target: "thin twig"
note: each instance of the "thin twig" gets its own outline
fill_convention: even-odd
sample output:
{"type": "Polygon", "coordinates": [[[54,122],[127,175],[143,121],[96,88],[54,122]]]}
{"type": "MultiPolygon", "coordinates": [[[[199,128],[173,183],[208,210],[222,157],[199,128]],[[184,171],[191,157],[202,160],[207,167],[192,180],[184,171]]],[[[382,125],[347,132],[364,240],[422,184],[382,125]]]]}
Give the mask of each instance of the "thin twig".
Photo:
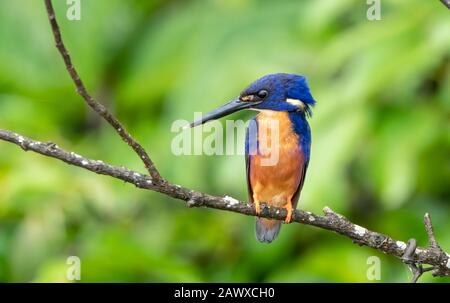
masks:
{"type": "MultiPolygon", "coordinates": [[[[42,154],[91,171],[96,173],[113,177],[134,185],[139,188],[158,192],[179,200],[185,201],[188,207],[204,207],[234,212],[250,216],[257,216],[253,206],[243,202],[227,196],[223,197],[214,196],[192,190],[167,182],[162,183],[154,182],[149,176],[140,174],[125,167],[113,166],[98,160],[88,159],[73,152],[65,151],[55,144],[39,142],[10,131],[0,130],[0,140],[8,141],[19,146],[23,149],[42,154]]],[[[334,212],[330,208],[325,207],[323,216],[300,210],[294,210],[292,222],[301,223],[336,232],[350,239],[357,244],[371,247],[381,252],[400,258],[405,254],[407,246],[404,242],[396,240],[386,235],[372,231],[351,222],[343,216],[334,212]]],[[[410,262],[416,264],[429,264],[436,268],[432,275],[443,276],[450,276],[450,256],[443,251],[432,248],[420,248],[416,248],[410,251],[410,262]]],[[[262,204],[261,217],[284,220],[287,214],[285,209],[273,207],[262,204]]]]}
{"type": "Polygon", "coordinates": [[[63,42],[53,6],[51,0],[44,0],[46,7],[48,16],[51,26],[56,46],[60,53],[64,61],[66,68],[76,87],[77,91],[91,108],[111,125],[125,142],[130,146],[131,146],[143,162],[150,175],[154,180],[156,182],[160,182],[164,181],[161,177],[154,164],[142,146],[128,133],[124,127],[108,110],[105,106],[95,100],[87,91],[81,79],[72,62],[70,55],[63,42]]]}
{"type": "Polygon", "coordinates": [[[424,223],[428,238],[430,247],[438,249],[440,249],[440,247],[435,237],[431,220],[430,216],[427,212],[424,216],[424,223]]]}

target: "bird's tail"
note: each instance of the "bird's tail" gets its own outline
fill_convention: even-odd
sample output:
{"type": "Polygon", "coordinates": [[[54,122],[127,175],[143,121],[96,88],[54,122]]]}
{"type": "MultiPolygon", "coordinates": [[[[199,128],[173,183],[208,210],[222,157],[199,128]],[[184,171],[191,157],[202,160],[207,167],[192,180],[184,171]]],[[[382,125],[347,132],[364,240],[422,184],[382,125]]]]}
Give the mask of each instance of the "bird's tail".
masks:
{"type": "Polygon", "coordinates": [[[277,236],[280,230],[281,226],[281,221],[269,219],[261,218],[256,217],[256,236],[257,240],[261,242],[268,243],[272,242],[277,236]]]}

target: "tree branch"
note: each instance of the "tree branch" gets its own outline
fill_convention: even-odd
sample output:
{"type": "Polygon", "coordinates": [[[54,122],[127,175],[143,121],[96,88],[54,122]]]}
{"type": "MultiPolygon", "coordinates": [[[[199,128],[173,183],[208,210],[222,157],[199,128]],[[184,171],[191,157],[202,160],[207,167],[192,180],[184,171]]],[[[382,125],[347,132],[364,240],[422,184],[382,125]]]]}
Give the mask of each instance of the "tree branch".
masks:
{"type": "MultiPolygon", "coordinates": [[[[63,43],[52,5],[50,0],[44,0],[57,46],[64,60],[67,69],[77,88],[78,92],[92,109],[109,123],[126,143],[130,145],[143,161],[151,176],[141,174],[125,167],[114,166],[99,160],[93,160],[63,149],[51,142],[39,142],[13,132],[0,129],[0,140],[7,141],[19,146],[26,151],[32,151],[45,156],[61,160],[68,164],[80,167],[98,174],[106,175],[134,185],[139,188],[158,192],[170,197],[184,201],[188,207],[204,207],[234,212],[249,216],[257,216],[253,206],[230,197],[219,197],[188,189],[164,180],[159,174],[150,158],[142,146],[127,133],[120,122],[102,105],[94,100],[87,92],[71,61],[70,57],[63,43]]],[[[430,247],[424,248],[416,247],[415,240],[407,245],[386,235],[372,231],[351,222],[346,218],[325,206],[323,216],[300,210],[295,210],[292,217],[292,222],[305,224],[332,231],[349,238],[355,243],[368,246],[385,253],[403,259],[405,263],[417,265],[428,264],[432,266],[434,276],[450,276],[450,255],[443,251],[436,242],[429,216],[425,216],[426,229],[429,237],[430,247]]],[[[260,217],[284,220],[287,214],[285,209],[268,206],[262,203],[260,217]]],[[[414,273],[415,281],[427,269],[418,274],[414,273]]]]}
{"type": "MultiPolygon", "coordinates": [[[[448,276],[448,273],[443,272],[441,267],[437,266],[433,266],[426,268],[423,267],[423,262],[414,259],[414,254],[417,249],[417,241],[413,238],[408,241],[408,242],[402,258],[401,258],[404,263],[407,264],[413,274],[411,282],[416,283],[418,279],[422,276],[422,274],[429,271],[433,271],[433,276],[448,276]]],[[[438,255],[445,254],[439,245],[435,237],[432,224],[431,219],[427,212],[424,216],[424,223],[428,238],[429,242],[429,250],[438,255]]],[[[448,271],[448,268],[450,268],[450,259],[447,258],[445,271],[448,271]]],[[[450,257],[447,253],[446,256],[450,257]]]]}
{"type": "Polygon", "coordinates": [[[87,91],[72,62],[70,55],[63,42],[59,27],[51,0],[45,0],[46,9],[51,26],[56,46],[60,53],[64,61],[67,70],[76,87],[77,91],[86,102],[88,106],[109,123],[116,131],[122,139],[124,141],[133,148],[133,149],[143,162],[155,182],[165,181],[161,177],[155,166],[145,150],[126,130],[120,122],[109,112],[107,108],[93,98],[87,91]]]}
{"type": "MultiPolygon", "coordinates": [[[[72,165],[86,169],[98,174],[106,175],[134,185],[139,188],[158,192],[179,200],[185,201],[188,207],[203,207],[224,210],[250,216],[256,216],[253,206],[243,202],[227,196],[223,197],[214,196],[192,190],[167,182],[154,182],[149,176],[135,172],[125,167],[117,167],[98,160],[93,160],[65,150],[50,142],[45,143],[36,141],[10,131],[0,130],[0,140],[8,141],[19,146],[26,151],[32,151],[50,157],[58,159],[72,165]]],[[[407,246],[404,242],[396,240],[386,235],[372,231],[351,222],[346,218],[334,212],[329,208],[325,207],[323,216],[300,210],[295,210],[291,221],[313,226],[332,231],[349,238],[355,243],[368,246],[395,257],[402,258],[407,250],[407,246]]],[[[433,275],[438,276],[450,276],[450,256],[439,248],[432,246],[428,248],[414,247],[410,252],[410,263],[432,265],[434,270],[433,275]]],[[[272,207],[262,203],[260,217],[284,220],[287,214],[285,209],[272,207]]],[[[431,226],[430,220],[426,225],[431,226]]],[[[434,243],[430,239],[430,246],[434,243]]],[[[430,218],[427,214],[425,218],[430,218]]]]}
{"type": "Polygon", "coordinates": [[[449,10],[450,8],[450,0],[440,0],[440,2],[444,4],[449,10]]]}

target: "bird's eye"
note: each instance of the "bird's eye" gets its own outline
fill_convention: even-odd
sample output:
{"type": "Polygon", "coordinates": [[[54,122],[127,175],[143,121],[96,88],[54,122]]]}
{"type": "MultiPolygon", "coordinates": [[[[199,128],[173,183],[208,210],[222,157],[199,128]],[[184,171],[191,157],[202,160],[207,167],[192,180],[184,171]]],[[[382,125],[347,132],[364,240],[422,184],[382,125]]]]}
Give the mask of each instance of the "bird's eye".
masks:
{"type": "Polygon", "coordinates": [[[268,91],[266,90],[261,90],[257,92],[257,96],[262,99],[266,98],[268,95],[268,91]]]}

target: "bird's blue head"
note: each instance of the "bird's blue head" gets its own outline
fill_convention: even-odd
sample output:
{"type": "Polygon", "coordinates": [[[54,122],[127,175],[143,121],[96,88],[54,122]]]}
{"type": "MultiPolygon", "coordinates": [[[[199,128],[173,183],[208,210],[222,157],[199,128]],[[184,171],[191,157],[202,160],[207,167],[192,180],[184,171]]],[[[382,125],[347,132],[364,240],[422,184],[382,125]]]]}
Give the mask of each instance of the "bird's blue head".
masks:
{"type": "Polygon", "coordinates": [[[191,128],[211,120],[217,119],[243,109],[267,110],[293,112],[297,112],[311,117],[311,107],[315,105],[315,101],[312,96],[306,81],[305,77],[299,75],[280,73],[263,76],[251,84],[245,89],[241,93],[238,97],[205,115],[200,119],[190,124],[191,128]]]}

